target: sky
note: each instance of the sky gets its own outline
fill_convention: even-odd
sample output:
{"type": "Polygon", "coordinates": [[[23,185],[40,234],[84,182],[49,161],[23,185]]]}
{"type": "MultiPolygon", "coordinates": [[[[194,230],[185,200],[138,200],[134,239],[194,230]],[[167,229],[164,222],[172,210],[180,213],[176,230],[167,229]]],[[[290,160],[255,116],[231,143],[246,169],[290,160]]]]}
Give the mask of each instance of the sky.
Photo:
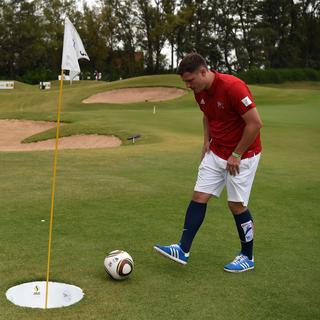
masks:
{"type": "Polygon", "coordinates": [[[98,1],[92,0],[79,0],[79,2],[85,2],[91,6],[93,4],[97,2],[98,1]]]}

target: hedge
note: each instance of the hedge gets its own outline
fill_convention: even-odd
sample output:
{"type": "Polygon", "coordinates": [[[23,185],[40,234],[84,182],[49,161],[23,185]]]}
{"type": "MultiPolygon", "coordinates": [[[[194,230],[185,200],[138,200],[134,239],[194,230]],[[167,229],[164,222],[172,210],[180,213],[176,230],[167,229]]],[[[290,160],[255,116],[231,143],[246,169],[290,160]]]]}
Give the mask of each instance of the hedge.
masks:
{"type": "Polygon", "coordinates": [[[310,69],[268,69],[264,70],[260,69],[253,69],[245,72],[241,72],[236,75],[244,81],[249,84],[270,83],[282,83],[288,81],[320,81],[320,70],[310,69]]]}

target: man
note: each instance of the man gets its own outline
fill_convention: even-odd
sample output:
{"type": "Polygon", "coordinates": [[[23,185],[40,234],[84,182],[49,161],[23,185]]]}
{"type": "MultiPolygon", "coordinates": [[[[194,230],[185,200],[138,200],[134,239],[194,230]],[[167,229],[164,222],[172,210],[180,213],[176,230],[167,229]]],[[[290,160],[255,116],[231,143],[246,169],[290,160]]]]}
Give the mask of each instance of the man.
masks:
{"type": "Polygon", "coordinates": [[[154,249],[163,255],[181,264],[187,264],[192,242],[204,219],[208,201],[212,196],[219,197],[225,185],[227,190],[229,208],[234,217],[241,244],[240,254],[230,263],[224,266],[224,270],[228,272],[241,272],[254,269],[253,244],[253,219],[247,206],[251,189],[261,153],[260,130],[262,123],[251,94],[245,83],[236,77],[209,70],[203,57],[196,53],[190,53],[182,60],[178,68],[177,72],[188,87],[194,91],[195,98],[203,114],[204,140],[201,162],[199,167],[198,176],[191,201],[186,213],[184,227],[179,243],[168,246],[155,245],[154,249]]]}

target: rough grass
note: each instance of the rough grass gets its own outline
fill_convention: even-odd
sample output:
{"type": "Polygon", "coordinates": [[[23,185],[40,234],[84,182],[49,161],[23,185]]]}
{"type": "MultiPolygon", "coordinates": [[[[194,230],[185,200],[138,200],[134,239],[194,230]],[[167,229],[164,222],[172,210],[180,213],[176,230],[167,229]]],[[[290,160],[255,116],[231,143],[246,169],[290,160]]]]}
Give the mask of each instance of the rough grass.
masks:
{"type": "MultiPolygon", "coordinates": [[[[132,133],[141,133],[141,138],[135,145],[127,144],[117,149],[105,150],[61,150],[59,154],[51,279],[76,284],[86,292],[84,300],[69,308],[44,311],[16,307],[6,300],[5,291],[14,284],[45,278],[53,155],[52,151],[30,152],[0,152],[1,171],[0,216],[0,319],[221,319],[318,319],[320,314],[319,297],[319,229],[318,206],[320,178],[316,165],[319,157],[320,91],[307,86],[298,90],[288,85],[251,87],[264,122],[262,133],[264,151],[251,197],[250,207],[254,215],[256,230],[255,251],[256,271],[237,275],[223,273],[222,266],[234,257],[239,247],[235,226],[226,206],[226,195],[210,203],[205,222],[195,241],[188,266],[182,267],[164,259],[151,250],[154,243],[171,243],[179,240],[185,209],[189,201],[196,175],[202,139],[201,116],[191,94],[178,99],[157,104],[157,114],[153,115],[153,103],[126,105],[84,105],[80,101],[93,93],[127,85],[183,85],[177,76],[158,76],[133,79],[115,83],[84,82],[64,88],[63,121],[69,122],[62,129],[62,135],[78,133],[113,133],[123,138],[132,133]],[[106,277],[103,268],[103,260],[106,253],[115,249],[125,249],[133,256],[136,268],[130,279],[123,282],[114,282],[106,277]]],[[[36,87],[22,85],[12,92],[0,93],[0,118],[21,118],[39,120],[54,120],[58,90],[43,92],[36,87]]],[[[54,131],[50,130],[27,140],[54,138],[54,131]]]]}

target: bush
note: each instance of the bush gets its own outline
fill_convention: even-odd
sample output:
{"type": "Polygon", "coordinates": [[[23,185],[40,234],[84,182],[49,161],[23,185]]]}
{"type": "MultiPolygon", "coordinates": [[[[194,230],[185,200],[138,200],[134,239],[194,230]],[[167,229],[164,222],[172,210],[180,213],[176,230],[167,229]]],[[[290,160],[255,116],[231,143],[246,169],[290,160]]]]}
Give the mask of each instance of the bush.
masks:
{"type": "Polygon", "coordinates": [[[244,81],[249,84],[270,83],[282,83],[286,81],[320,81],[320,71],[312,69],[268,69],[264,70],[260,69],[254,69],[244,72],[240,72],[237,76],[244,81]]]}
{"type": "Polygon", "coordinates": [[[56,80],[57,78],[57,74],[50,71],[51,70],[43,69],[33,69],[35,70],[30,70],[27,72],[22,76],[17,77],[17,80],[25,83],[32,84],[39,84],[40,81],[45,81],[56,80]]]}
{"type": "Polygon", "coordinates": [[[306,75],[310,81],[320,81],[320,71],[319,71],[312,69],[304,69],[304,70],[306,74],[306,75]]]}

